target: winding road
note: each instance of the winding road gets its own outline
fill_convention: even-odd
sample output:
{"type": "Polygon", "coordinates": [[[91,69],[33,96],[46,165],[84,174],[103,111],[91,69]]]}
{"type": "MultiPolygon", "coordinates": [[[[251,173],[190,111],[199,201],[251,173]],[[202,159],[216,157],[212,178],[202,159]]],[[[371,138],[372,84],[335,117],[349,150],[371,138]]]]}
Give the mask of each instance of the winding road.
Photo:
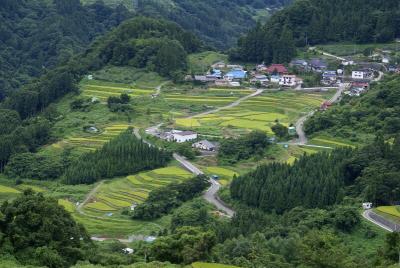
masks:
{"type": "Polygon", "coordinates": [[[381,228],[386,230],[387,231],[392,232],[399,231],[400,229],[400,225],[399,225],[388,220],[374,212],[371,208],[370,210],[365,210],[362,215],[365,219],[380,227],[381,228]]]}

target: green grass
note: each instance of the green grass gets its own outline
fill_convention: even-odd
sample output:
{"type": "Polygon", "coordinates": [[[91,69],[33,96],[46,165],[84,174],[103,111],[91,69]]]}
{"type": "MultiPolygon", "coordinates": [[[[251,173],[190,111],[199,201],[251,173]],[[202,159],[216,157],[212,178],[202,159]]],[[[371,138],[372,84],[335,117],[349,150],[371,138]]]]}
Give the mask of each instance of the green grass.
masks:
{"type": "Polygon", "coordinates": [[[17,186],[18,189],[22,191],[27,189],[31,189],[36,192],[45,192],[46,190],[40,187],[33,185],[25,184],[21,184],[17,186]]]}
{"type": "Polygon", "coordinates": [[[69,200],[63,199],[59,199],[58,202],[58,204],[64,207],[65,209],[66,210],[71,213],[75,211],[75,205],[71,202],[69,200]]]}
{"type": "Polygon", "coordinates": [[[95,72],[93,75],[94,79],[102,83],[107,82],[125,84],[134,87],[145,88],[149,88],[153,89],[167,80],[154,72],[149,72],[142,69],[138,69],[133,67],[124,67],[108,66],[99,71],[95,72]]]}
{"type": "Polygon", "coordinates": [[[357,144],[348,140],[341,138],[337,137],[333,137],[326,135],[318,135],[309,140],[309,144],[322,146],[333,147],[333,148],[340,147],[349,147],[354,148],[358,145],[357,144]]]}
{"type": "Polygon", "coordinates": [[[217,62],[222,61],[227,62],[228,58],[228,56],[226,55],[211,51],[205,51],[207,52],[203,52],[189,55],[188,59],[189,63],[189,69],[190,69],[192,73],[199,74],[203,74],[208,71],[211,65],[217,62]]]}
{"type": "Polygon", "coordinates": [[[335,55],[341,56],[345,56],[357,54],[361,54],[367,48],[379,49],[388,50],[398,50],[400,47],[397,43],[375,44],[374,43],[370,44],[364,44],[344,43],[335,43],[337,44],[319,45],[318,48],[320,48],[324,51],[335,55]]]}
{"type": "Polygon", "coordinates": [[[368,221],[362,220],[360,224],[350,233],[346,234],[340,234],[340,237],[345,244],[346,245],[351,248],[355,255],[361,256],[365,256],[365,258],[373,258],[379,250],[384,243],[387,232],[379,227],[368,221]],[[368,233],[374,233],[374,236],[368,236],[367,232],[368,233]]]}
{"type": "Polygon", "coordinates": [[[0,186],[0,194],[4,193],[9,194],[9,193],[14,194],[19,194],[20,192],[20,191],[14,188],[9,187],[1,185],[0,186]]]}
{"type": "Polygon", "coordinates": [[[223,185],[225,186],[229,184],[232,180],[235,174],[236,176],[240,175],[236,172],[228,168],[216,166],[212,166],[210,167],[206,167],[205,170],[208,175],[218,175],[219,177],[219,182],[223,185]]]}

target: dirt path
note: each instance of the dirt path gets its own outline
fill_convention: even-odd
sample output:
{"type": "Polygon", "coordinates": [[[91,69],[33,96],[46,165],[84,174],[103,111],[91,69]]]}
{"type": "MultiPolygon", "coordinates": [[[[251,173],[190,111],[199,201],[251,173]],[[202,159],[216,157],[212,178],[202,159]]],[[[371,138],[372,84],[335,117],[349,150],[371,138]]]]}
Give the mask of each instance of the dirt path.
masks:
{"type": "MultiPolygon", "coordinates": [[[[78,213],[79,213],[86,216],[91,216],[87,214],[83,211],[83,208],[93,197],[104,182],[105,181],[100,181],[86,196],[83,202],[80,203],[77,207],[77,209],[78,213]]],[[[100,216],[99,218],[101,218],[100,216]]]]}
{"type": "Polygon", "coordinates": [[[163,86],[167,84],[169,81],[167,81],[160,84],[160,85],[156,87],[156,91],[155,95],[157,96],[160,95],[161,91],[163,86]]]}
{"type": "Polygon", "coordinates": [[[328,53],[316,48],[317,47],[310,47],[309,50],[318,52],[326,56],[337,59],[337,60],[341,60],[342,61],[346,60],[345,58],[341,57],[328,53]]]}
{"type": "Polygon", "coordinates": [[[258,90],[251,94],[241,98],[232,103],[228,105],[211,110],[187,117],[187,119],[190,119],[197,116],[203,116],[218,112],[223,110],[235,107],[241,104],[241,102],[242,102],[253,97],[255,97],[262,94],[265,91],[262,89],[258,89],[258,90]]]}

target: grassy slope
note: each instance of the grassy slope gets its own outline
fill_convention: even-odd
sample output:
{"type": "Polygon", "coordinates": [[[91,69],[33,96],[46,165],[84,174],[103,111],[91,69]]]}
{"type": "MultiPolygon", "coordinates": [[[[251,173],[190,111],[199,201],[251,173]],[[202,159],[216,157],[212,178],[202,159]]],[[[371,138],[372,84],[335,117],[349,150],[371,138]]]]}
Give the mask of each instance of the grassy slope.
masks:
{"type": "Polygon", "coordinates": [[[342,56],[346,56],[358,54],[362,54],[365,49],[370,48],[374,49],[391,50],[399,50],[400,48],[400,44],[395,42],[392,43],[378,44],[365,44],[343,43],[338,43],[334,44],[322,45],[318,46],[318,47],[327,52],[335,55],[342,56]]]}

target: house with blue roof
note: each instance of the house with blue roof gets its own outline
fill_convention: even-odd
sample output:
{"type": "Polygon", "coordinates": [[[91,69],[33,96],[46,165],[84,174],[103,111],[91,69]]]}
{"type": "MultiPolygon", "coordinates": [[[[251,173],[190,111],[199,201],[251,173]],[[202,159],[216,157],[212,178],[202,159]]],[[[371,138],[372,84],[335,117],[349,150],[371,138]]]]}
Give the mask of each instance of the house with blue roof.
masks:
{"type": "Polygon", "coordinates": [[[223,78],[222,77],[222,71],[218,69],[214,69],[211,71],[211,75],[219,79],[223,78]]]}
{"type": "Polygon", "coordinates": [[[227,73],[226,73],[225,77],[228,79],[233,80],[238,80],[245,79],[247,76],[247,72],[241,69],[232,69],[232,70],[227,73]]]}

